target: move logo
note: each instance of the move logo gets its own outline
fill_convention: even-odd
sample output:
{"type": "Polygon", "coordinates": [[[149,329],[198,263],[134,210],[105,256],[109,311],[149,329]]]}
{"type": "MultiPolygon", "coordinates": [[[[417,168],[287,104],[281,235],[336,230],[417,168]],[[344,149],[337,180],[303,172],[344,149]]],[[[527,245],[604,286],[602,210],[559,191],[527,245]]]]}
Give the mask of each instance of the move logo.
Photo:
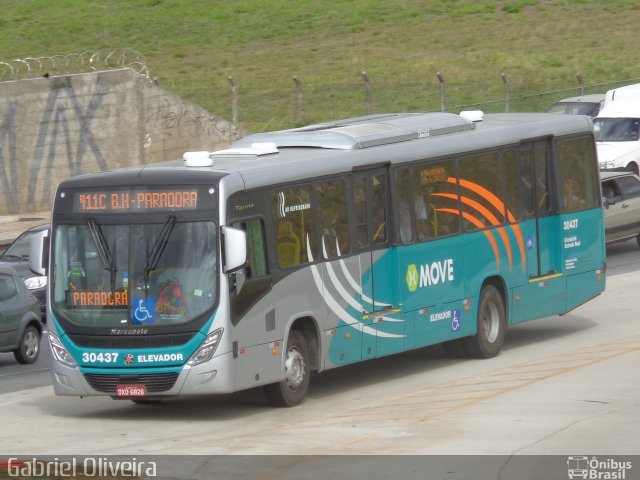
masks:
{"type": "Polygon", "coordinates": [[[425,264],[418,266],[415,264],[411,264],[407,267],[406,278],[407,287],[410,292],[414,292],[419,288],[441,284],[454,281],[454,264],[452,258],[441,261],[436,261],[429,264],[425,264]]]}

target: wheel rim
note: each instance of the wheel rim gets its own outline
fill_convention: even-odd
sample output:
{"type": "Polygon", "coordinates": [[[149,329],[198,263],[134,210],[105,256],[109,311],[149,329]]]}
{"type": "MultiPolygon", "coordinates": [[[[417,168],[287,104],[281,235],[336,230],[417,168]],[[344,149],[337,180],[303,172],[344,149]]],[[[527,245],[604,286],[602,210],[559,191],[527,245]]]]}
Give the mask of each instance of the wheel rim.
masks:
{"type": "Polygon", "coordinates": [[[287,353],[285,364],[285,381],[288,388],[293,391],[297,390],[303,382],[305,377],[305,363],[303,355],[295,348],[291,348],[287,353]]]}
{"type": "Polygon", "coordinates": [[[25,335],[23,342],[23,351],[26,357],[30,359],[34,358],[37,355],[39,347],[38,335],[32,331],[28,331],[25,335]]]}
{"type": "Polygon", "coordinates": [[[500,317],[497,306],[493,302],[489,302],[484,306],[481,324],[483,335],[487,342],[492,344],[496,341],[499,335],[500,327],[500,317]]]}

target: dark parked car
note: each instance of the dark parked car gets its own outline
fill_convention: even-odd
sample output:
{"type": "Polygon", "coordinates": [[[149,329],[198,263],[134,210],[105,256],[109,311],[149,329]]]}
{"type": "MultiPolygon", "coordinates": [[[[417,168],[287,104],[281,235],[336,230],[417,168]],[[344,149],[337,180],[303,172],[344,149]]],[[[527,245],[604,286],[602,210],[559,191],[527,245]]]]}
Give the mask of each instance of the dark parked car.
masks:
{"type": "Polygon", "coordinates": [[[43,331],[39,304],[37,300],[29,291],[20,276],[10,267],[0,265],[0,352],[13,352],[16,359],[19,363],[27,364],[35,362],[40,352],[40,341],[43,331]]]}
{"type": "Polygon", "coordinates": [[[609,244],[624,241],[635,237],[640,245],[640,177],[631,172],[623,171],[600,171],[604,207],[605,231],[606,243],[609,244]]]}
{"type": "Polygon", "coordinates": [[[47,277],[34,273],[29,267],[30,245],[31,239],[35,234],[49,229],[49,224],[44,224],[32,228],[22,233],[0,256],[0,266],[10,266],[22,277],[28,289],[39,301],[43,318],[46,311],[46,293],[47,277]]]}

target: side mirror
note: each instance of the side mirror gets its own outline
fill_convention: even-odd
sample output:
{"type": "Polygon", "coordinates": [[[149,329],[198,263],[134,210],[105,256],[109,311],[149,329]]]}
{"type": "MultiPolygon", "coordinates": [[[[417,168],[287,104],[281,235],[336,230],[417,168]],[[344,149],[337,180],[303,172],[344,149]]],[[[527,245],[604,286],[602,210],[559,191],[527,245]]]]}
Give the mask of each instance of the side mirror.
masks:
{"type": "Polygon", "coordinates": [[[49,229],[47,229],[34,234],[30,240],[30,246],[29,267],[31,271],[39,275],[44,276],[47,274],[47,270],[49,249],[49,229]]]}
{"type": "Polygon", "coordinates": [[[221,229],[224,252],[224,273],[230,273],[244,266],[247,260],[246,235],[245,231],[226,226],[222,226],[221,229]]]}
{"type": "Polygon", "coordinates": [[[615,198],[605,197],[604,199],[604,203],[607,208],[611,205],[613,205],[617,202],[615,198]]]}

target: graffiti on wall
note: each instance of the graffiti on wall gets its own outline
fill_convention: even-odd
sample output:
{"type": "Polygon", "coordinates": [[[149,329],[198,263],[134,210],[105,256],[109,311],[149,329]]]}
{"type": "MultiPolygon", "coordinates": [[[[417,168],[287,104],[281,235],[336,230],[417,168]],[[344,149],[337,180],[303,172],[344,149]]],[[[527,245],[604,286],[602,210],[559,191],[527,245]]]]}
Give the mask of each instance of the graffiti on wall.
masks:
{"type": "Polygon", "coordinates": [[[13,212],[17,211],[18,203],[18,185],[17,162],[16,123],[17,101],[10,101],[7,112],[0,124],[0,186],[5,193],[4,198],[0,200],[6,202],[8,211],[13,212]]]}
{"type": "MultiPolygon", "coordinates": [[[[78,97],[71,83],[71,77],[61,77],[54,82],[47,99],[40,123],[33,154],[30,185],[38,185],[39,177],[54,170],[57,157],[61,155],[66,158],[70,176],[80,174],[87,155],[90,151],[99,169],[104,171],[107,167],[107,163],[96,141],[92,128],[92,122],[104,96],[107,92],[100,82],[96,83],[86,108],[82,107],[78,97]]],[[[52,187],[51,182],[44,180],[40,201],[46,202],[50,200],[52,187]]],[[[37,200],[32,197],[28,200],[31,206],[35,206],[37,200]]]]}
{"type": "Polygon", "coordinates": [[[225,147],[242,135],[241,131],[222,118],[203,109],[159,87],[137,73],[125,69],[11,82],[0,82],[0,215],[49,210],[58,183],[68,177],[90,172],[180,158],[184,151],[192,149],[213,150],[225,147]]]}
{"type": "MultiPolygon", "coordinates": [[[[172,137],[183,139],[206,138],[210,144],[219,146],[227,146],[230,142],[242,136],[240,132],[232,127],[229,122],[198,107],[193,106],[178,97],[167,95],[159,95],[146,99],[149,103],[145,116],[145,128],[148,133],[145,139],[145,148],[149,148],[153,142],[153,136],[162,141],[172,137]]],[[[177,143],[173,139],[171,143],[177,143]]]]}

